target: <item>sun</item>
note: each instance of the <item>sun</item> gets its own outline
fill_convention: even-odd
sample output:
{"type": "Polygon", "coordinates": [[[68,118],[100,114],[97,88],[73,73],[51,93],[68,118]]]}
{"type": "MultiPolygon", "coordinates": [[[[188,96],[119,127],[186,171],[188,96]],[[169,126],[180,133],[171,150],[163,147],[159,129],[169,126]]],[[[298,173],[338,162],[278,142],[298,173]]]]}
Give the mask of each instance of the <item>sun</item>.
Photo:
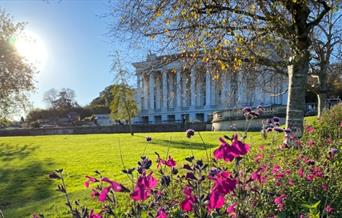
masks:
{"type": "Polygon", "coordinates": [[[23,32],[17,36],[14,44],[16,49],[20,55],[24,58],[26,62],[33,65],[36,69],[41,70],[45,63],[46,63],[47,57],[47,53],[45,45],[43,41],[38,35],[31,32],[23,32]]]}

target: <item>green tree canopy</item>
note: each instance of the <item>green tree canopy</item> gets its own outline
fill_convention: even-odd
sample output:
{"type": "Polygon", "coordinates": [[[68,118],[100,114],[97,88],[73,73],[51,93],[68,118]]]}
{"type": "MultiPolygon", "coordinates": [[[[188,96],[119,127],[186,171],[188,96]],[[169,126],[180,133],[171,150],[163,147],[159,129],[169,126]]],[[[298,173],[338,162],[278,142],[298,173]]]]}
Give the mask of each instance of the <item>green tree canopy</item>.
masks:
{"type": "Polygon", "coordinates": [[[17,23],[13,21],[12,17],[0,8],[0,117],[6,117],[19,109],[24,109],[28,102],[27,94],[34,89],[34,82],[33,78],[35,71],[34,67],[26,62],[24,58],[20,56],[15,47],[15,42],[17,37],[24,29],[24,23],[17,23]]]}
{"type": "Polygon", "coordinates": [[[122,31],[132,33],[129,37],[136,39],[143,37],[148,37],[157,41],[157,46],[161,46],[159,51],[165,51],[169,53],[180,52],[180,57],[217,66],[219,70],[227,70],[238,71],[244,61],[255,66],[260,65],[271,67],[281,74],[287,71],[289,77],[287,117],[286,122],[288,127],[298,130],[300,135],[303,128],[303,120],[305,108],[305,85],[309,69],[310,55],[309,49],[311,44],[310,34],[313,28],[317,26],[330,9],[328,1],[318,0],[252,0],[248,1],[242,0],[228,0],[214,1],[210,0],[196,1],[190,1],[182,0],[178,1],[168,0],[161,1],[153,0],[126,0],[114,5],[115,15],[122,16],[119,22],[115,27],[115,32],[121,34],[122,31]]]}
{"type": "Polygon", "coordinates": [[[113,119],[118,120],[124,120],[128,121],[130,126],[131,132],[131,134],[133,134],[132,125],[132,120],[137,114],[138,110],[135,98],[135,93],[134,89],[124,84],[117,84],[112,87],[112,91],[113,99],[110,106],[111,112],[113,119]]]}

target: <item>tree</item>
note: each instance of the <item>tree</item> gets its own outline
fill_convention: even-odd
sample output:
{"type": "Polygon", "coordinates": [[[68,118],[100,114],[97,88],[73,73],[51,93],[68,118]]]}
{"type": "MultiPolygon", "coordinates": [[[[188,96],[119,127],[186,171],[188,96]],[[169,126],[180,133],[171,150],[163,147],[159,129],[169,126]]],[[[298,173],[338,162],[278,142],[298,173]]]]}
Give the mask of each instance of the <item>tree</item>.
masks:
{"type": "Polygon", "coordinates": [[[97,97],[91,101],[92,102],[88,105],[92,107],[99,105],[104,106],[109,106],[113,98],[112,91],[112,89],[114,85],[110,85],[106,87],[105,88],[104,90],[100,92],[99,97],[97,97]]]}
{"type": "Polygon", "coordinates": [[[58,90],[54,88],[51,89],[45,92],[43,96],[43,100],[47,105],[48,108],[53,108],[54,104],[54,103],[56,100],[58,96],[58,90]]]}
{"type": "Polygon", "coordinates": [[[43,99],[49,106],[49,108],[54,109],[58,111],[67,111],[71,109],[79,107],[79,106],[75,99],[75,91],[71,89],[67,88],[64,88],[60,90],[59,91],[53,88],[45,92],[43,99]]]}
{"type": "Polygon", "coordinates": [[[35,70],[33,66],[27,63],[23,57],[19,55],[14,45],[17,37],[24,29],[25,23],[15,23],[10,15],[0,8],[0,120],[15,112],[19,108],[26,108],[28,101],[28,93],[34,89],[34,84],[33,77],[35,70]]]}
{"type": "Polygon", "coordinates": [[[318,118],[322,115],[323,110],[327,109],[327,95],[329,90],[328,83],[330,77],[329,74],[332,74],[333,68],[331,61],[340,59],[342,54],[341,52],[342,38],[342,15],[340,10],[341,8],[341,0],[331,0],[330,3],[331,9],[327,15],[322,19],[321,23],[314,28],[312,43],[313,57],[311,65],[311,69],[310,76],[315,80],[311,80],[311,84],[317,96],[318,107],[318,118]]]}
{"type": "Polygon", "coordinates": [[[137,107],[135,99],[135,94],[134,89],[133,89],[127,85],[121,84],[117,85],[115,85],[112,90],[113,96],[113,100],[111,104],[111,112],[113,119],[118,120],[127,120],[129,125],[131,135],[135,135],[134,134],[132,126],[132,119],[137,113],[137,107]]]}
{"type": "Polygon", "coordinates": [[[112,101],[110,106],[112,117],[117,120],[127,120],[129,125],[131,135],[134,135],[132,124],[132,120],[137,114],[138,110],[135,98],[135,93],[134,89],[129,86],[127,82],[130,76],[130,74],[127,69],[124,68],[118,52],[116,52],[114,56],[112,67],[112,71],[115,75],[115,80],[114,78],[115,83],[112,88],[112,101]]]}
{"type": "Polygon", "coordinates": [[[228,0],[214,1],[210,0],[198,1],[178,1],[166,0],[162,1],[129,0],[124,3],[114,5],[115,14],[121,17],[114,29],[117,33],[126,32],[131,33],[128,37],[136,39],[142,36],[154,39],[163,47],[160,49],[171,53],[179,52],[178,57],[185,58],[196,61],[200,60],[205,63],[219,66],[220,71],[229,69],[235,72],[245,62],[249,64],[267,66],[282,74],[287,66],[287,74],[289,78],[288,93],[288,101],[286,121],[286,126],[297,131],[301,136],[305,107],[305,86],[309,69],[311,40],[310,34],[315,26],[317,26],[330,9],[327,1],[319,0],[290,0],[286,1],[278,0],[228,0]]]}

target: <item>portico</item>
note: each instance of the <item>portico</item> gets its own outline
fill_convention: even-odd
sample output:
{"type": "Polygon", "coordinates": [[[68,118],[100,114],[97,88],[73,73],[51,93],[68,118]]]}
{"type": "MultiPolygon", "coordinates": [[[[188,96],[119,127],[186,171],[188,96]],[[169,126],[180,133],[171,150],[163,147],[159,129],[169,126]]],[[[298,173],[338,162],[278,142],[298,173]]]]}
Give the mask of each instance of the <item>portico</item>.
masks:
{"type": "MultiPolygon", "coordinates": [[[[238,73],[234,73],[224,72],[220,74],[220,78],[214,78],[208,65],[202,64],[194,65],[191,69],[182,67],[182,63],[176,62],[160,66],[158,57],[154,56],[150,57],[145,61],[132,64],[136,68],[137,84],[136,94],[139,113],[135,120],[138,123],[184,122],[207,122],[214,111],[242,107],[247,105],[252,106],[260,104],[270,104],[270,101],[258,102],[255,101],[255,95],[266,95],[247,83],[248,81],[242,72],[238,73]]],[[[285,104],[283,96],[271,100],[278,104],[285,104]]]]}

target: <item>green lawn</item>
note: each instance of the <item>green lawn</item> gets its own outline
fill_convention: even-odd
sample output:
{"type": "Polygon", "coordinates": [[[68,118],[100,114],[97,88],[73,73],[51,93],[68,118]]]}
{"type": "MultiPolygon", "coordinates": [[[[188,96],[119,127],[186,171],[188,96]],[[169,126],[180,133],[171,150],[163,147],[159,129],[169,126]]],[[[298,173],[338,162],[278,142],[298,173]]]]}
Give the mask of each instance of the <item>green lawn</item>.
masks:
{"type": "MultiPolygon", "coordinates": [[[[147,146],[145,154],[154,161],[156,157],[154,151],[166,156],[167,151],[180,163],[188,156],[193,154],[198,158],[205,157],[205,150],[198,133],[191,139],[186,138],[184,132],[176,133],[143,133],[132,136],[128,134],[105,134],[83,135],[67,135],[24,137],[0,137],[0,208],[7,217],[30,217],[33,212],[42,212],[48,217],[65,217],[64,197],[55,191],[56,183],[48,178],[47,174],[55,169],[63,168],[65,170],[67,187],[73,199],[79,199],[88,205],[92,203],[89,196],[89,191],[84,188],[83,184],[85,175],[94,175],[95,170],[101,171],[103,175],[123,183],[127,184],[127,177],[120,172],[123,168],[119,151],[121,146],[123,160],[126,168],[135,167],[138,160],[144,151],[146,145],[145,136],[152,136],[153,140],[147,146]]],[[[201,132],[209,152],[218,145],[218,138],[224,134],[233,134],[225,132],[201,132]]],[[[258,132],[250,132],[247,141],[255,148],[264,142],[258,132]]]]}

